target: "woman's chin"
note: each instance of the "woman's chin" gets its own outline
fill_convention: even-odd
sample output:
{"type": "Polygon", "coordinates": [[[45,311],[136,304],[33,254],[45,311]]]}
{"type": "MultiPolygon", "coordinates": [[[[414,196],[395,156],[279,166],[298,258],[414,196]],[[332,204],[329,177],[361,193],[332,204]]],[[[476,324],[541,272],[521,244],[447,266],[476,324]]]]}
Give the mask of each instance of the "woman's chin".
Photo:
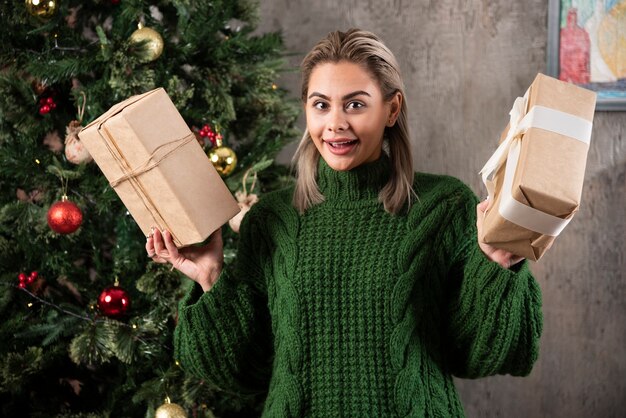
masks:
{"type": "Polygon", "coordinates": [[[353,158],[339,157],[334,155],[326,156],[322,155],[327,165],[331,168],[336,171],[349,171],[355,167],[353,158]]]}

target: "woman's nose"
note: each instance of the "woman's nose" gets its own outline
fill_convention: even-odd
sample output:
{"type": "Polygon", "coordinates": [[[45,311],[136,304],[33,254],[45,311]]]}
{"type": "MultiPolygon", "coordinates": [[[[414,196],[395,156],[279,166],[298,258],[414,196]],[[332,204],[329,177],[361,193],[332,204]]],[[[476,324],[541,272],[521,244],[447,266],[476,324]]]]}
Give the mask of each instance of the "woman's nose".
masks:
{"type": "Polygon", "coordinates": [[[327,126],[328,130],[333,132],[342,131],[348,129],[348,123],[342,111],[336,110],[331,112],[327,126]]]}

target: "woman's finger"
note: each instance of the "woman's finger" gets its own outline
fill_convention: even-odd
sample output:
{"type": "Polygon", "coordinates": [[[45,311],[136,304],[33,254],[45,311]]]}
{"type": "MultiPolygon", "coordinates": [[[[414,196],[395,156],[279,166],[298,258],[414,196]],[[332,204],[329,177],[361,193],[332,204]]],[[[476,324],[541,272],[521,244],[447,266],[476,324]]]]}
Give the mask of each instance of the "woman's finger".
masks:
{"type": "Polygon", "coordinates": [[[148,257],[152,259],[153,262],[160,263],[167,263],[166,259],[161,257],[157,254],[157,250],[155,244],[154,231],[155,233],[156,228],[153,228],[151,234],[147,237],[145,247],[148,257]]]}
{"type": "Polygon", "coordinates": [[[509,261],[509,268],[514,265],[524,260],[524,257],[517,256],[513,254],[512,255],[509,261]]]}
{"type": "Polygon", "coordinates": [[[485,215],[485,212],[487,208],[488,202],[487,200],[480,202],[476,207],[476,225],[477,229],[478,237],[480,237],[482,233],[483,219],[485,215]]]}
{"type": "Polygon", "coordinates": [[[503,267],[507,269],[525,259],[510,252],[500,249],[496,249],[490,258],[495,261],[503,267]]]}
{"type": "Polygon", "coordinates": [[[153,238],[152,236],[148,236],[146,242],[145,247],[148,257],[152,257],[155,255],[154,242],[153,238]]]}
{"type": "Polygon", "coordinates": [[[165,246],[163,239],[163,237],[161,231],[157,228],[155,228],[153,236],[154,247],[156,255],[161,258],[165,258],[164,259],[169,257],[169,253],[165,246]]]}
{"type": "Polygon", "coordinates": [[[176,246],[173,241],[171,234],[168,230],[165,230],[162,235],[164,244],[166,249],[167,250],[170,257],[174,259],[178,256],[178,250],[176,246]]]}

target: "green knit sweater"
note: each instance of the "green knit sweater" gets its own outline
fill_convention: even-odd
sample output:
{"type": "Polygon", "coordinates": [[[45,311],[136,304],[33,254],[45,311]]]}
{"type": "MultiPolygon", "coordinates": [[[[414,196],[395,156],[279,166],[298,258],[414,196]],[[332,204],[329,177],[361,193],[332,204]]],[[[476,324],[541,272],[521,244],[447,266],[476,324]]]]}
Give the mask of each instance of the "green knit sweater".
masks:
{"type": "Polygon", "coordinates": [[[209,380],[222,389],[245,392],[262,391],[267,393],[263,417],[463,417],[463,410],[451,375],[473,378],[496,374],[528,375],[537,357],[542,323],[540,290],[524,261],[514,272],[486,259],[477,244],[475,220],[477,199],[470,189],[452,177],[416,173],[414,184],[419,199],[405,215],[388,215],[377,200],[378,192],[388,179],[389,160],[385,157],[348,172],[336,172],[320,161],[317,183],[326,200],[300,216],[291,204],[293,189],[269,193],[246,215],[242,224],[237,263],[226,268],[212,289],[204,294],[198,285],[181,301],[175,337],[175,355],[186,371],[209,380]]]}

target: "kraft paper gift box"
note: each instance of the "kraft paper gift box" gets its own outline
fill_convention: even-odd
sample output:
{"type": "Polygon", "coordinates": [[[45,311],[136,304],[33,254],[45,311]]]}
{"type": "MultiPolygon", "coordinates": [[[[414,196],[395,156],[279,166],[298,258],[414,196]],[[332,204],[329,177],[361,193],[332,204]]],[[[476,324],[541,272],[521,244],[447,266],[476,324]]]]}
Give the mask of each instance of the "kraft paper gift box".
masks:
{"type": "Polygon", "coordinates": [[[240,211],[237,203],[163,88],[159,88],[130,98],[116,105],[81,130],[79,137],[145,235],[149,235],[153,226],[170,231],[175,244],[179,247],[201,242],[240,211]]]}
{"type": "Polygon", "coordinates": [[[509,124],[502,134],[500,145],[480,172],[489,192],[489,204],[484,219],[480,241],[535,261],[539,260],[551,246],[555,239],[579,209],[596,99],[595,92],[543,75],[539,73],[524,96],[517,98],[513,107],[509,124]]]}

